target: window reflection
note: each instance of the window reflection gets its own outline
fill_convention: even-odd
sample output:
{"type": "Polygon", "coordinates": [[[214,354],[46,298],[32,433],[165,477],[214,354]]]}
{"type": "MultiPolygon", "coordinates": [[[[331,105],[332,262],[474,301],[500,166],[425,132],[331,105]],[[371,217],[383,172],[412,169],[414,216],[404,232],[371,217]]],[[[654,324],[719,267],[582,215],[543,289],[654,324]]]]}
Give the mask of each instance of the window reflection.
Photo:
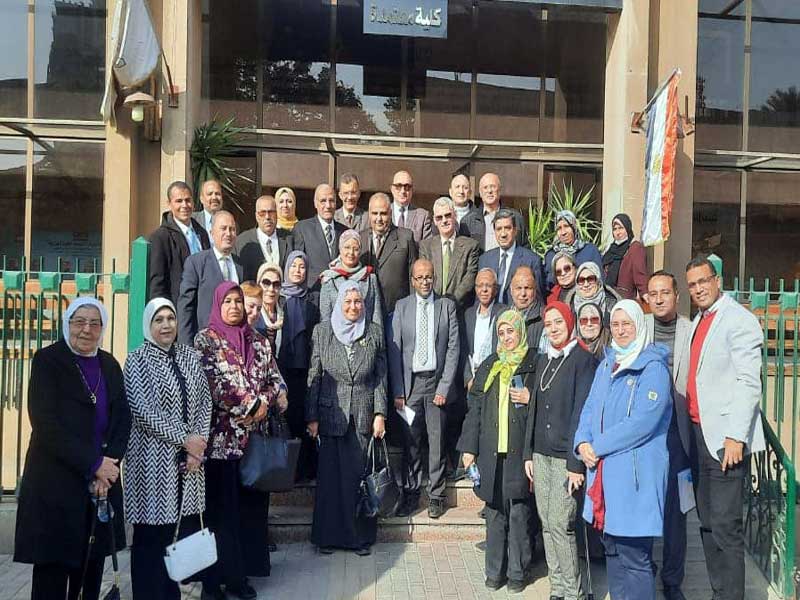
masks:
{"type": "Polygon", "coordinates": [[[103,143],[54,141],[43,140],[43,145],[34,145],[31,264],[37,265],[41,262],[43,270],[55,270],[61,257],[63,270],[91,271],[95,260],[100,261],[101,255],[103,208],[103,179],[104,147],[103,143]]]}
{"type": "Polygon", "coordinates": [[[6,0],[0,4],[0,116],[13,117],[22,117],[27,116],[26,100],[27,82],[27,2],[23,0],[6,0]]]}
{"type": "Polygon", "coordinates": [[[740,177],[739,172],[695,169],[694,180],[693,234],[692,255],[715,253],[723,259],[723,272],[725,287],[732,287],[734,277],[738,276],[739,245],[740,177]]]}
{"type": "Polygon", "coordinates": [[[20,268],[24,247],[25,184],[26,152],[26,141],[19,139],[0,138],[0,214],[4,215],[0,222],[0,255],[7,257],[6,267],[10,269],[20,268]]]}
{"type": "Polygon", "coordinates": [[[35,4],[35,116],[41,118],[56,118],[98,120],[105,81],[105,64],[106,0],[37,0],[35,4]]]}

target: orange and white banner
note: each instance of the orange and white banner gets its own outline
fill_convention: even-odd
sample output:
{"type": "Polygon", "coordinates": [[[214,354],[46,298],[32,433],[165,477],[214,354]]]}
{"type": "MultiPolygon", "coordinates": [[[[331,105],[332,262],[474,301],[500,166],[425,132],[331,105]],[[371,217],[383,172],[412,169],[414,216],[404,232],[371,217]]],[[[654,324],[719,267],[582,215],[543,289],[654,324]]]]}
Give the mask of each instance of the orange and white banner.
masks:
{"type": "Polygon", "coordinates": [[[644,207],[641,240],[645,246],[650,246],[666,241],[670,234],[670,221],[674,198],[677,142],[679,129],[678,84],[682,72],[677,68],[668,79],[659,89],[645,111],[642,122],[647,136],[645,167],[646,171],[644,207]]]}

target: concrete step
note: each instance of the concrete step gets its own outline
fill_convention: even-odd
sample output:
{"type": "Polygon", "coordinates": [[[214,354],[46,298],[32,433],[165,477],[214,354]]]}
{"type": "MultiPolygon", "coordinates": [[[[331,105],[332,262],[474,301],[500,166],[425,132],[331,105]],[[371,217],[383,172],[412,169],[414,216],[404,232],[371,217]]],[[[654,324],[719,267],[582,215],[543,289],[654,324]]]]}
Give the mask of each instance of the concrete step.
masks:
{"type": "MultiPolygon", "coordinates": [[[[485,521],[478,516],[478,508],[451,508],[439,519],[430,519],[425,508],[410,517],[396,517],[379,520],[377,538],[379,542],[481,541],[485,539],[485,521]]],[[[279,506],[271,505],[269,516],[269,538],[275,543],[284,543],[309,540],[313,515],[313,506],[279,506]]]]}

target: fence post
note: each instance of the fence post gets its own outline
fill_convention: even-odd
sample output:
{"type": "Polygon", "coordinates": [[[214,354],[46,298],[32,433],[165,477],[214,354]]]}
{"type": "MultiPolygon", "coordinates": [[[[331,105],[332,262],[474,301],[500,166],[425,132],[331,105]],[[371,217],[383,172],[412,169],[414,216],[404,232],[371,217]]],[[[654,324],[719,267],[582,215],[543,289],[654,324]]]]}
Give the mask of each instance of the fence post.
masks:
{"type": "Polygon", "coordinates": [[[142,317],[148,298],[149,262],[150,243],[143,237],[138,237],[132,244],[130,276],[130,287],[128,313],[128,351],[131,352],[143,342],[142,317]]]}
{"type": "Polygon", "coordinates": [[[717,272],[717,276],[722,280],[723,272],[723,263],[722,258],[715,254],[712,254],[707,257],[709,261],[713,264],[717,272]]]}

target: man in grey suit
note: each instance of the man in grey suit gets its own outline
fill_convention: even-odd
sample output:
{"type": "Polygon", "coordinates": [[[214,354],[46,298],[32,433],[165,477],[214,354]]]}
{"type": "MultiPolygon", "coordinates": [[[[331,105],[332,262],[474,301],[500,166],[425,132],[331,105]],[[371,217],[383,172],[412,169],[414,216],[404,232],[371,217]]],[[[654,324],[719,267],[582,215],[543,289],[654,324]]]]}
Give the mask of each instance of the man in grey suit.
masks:
{"type": "Polygon", "coordinates": [[[210,237],[213,215],[223,207],[223,194],[221,186],[219,182],[215,180],[207,180],[201,185],[200,196],[200,201],[203,209],[193,213],[192,217],[203,227],[210,237]]]}
{"type": "Polygon", "coordinates": [[[308,258],[307,281],[309,289],[318,290],[320,286],[318,280],[320,275],[339,254],[339,239],[341,235],[347,228],[334,220],[335,207],[336,203],[334,191],[330,185],[322,183],[316,187],[314,195],[314,204],[317,212],[316,216],[302,220],[296,224],[292,232],[293,249],[305,252],[308,258]]]}
{"type": "Polygon", "coordinates": [[[392,222],[397,227],[410,229],[413,233],[414,240],[417,244],[432,235],[432,228],[430,214],[427,210],[412,205],[413,191],[413,180],[411,174],[404,169],[394,174],[391,191],[393,197],[392,210],[392,222]]]}
{"type": "Polygon", "coordinates": [[[227,211],[221,210],[215,213],[212,223],[211,236],[214,241],[214,247],[191,256],[185,261],[177,307],[179,329],[178,342],[193,346],[195,335],[202,329],[206,327],[213,302],[214,291],[222,281],[233,281],[240,283],[243,277],[243,268],[237,256],[233,255],[236,239],[236,225],[233,215],[227,211]]]}
{"type": "Polygon", "coordinates": [[[287,255],[292,249],[290,233],[285,230],[276,228],[277,222],[277,206],[274,196],[264,195],[257,199],[255,205],[255,214],[257,226],[243,232],[237,236],[235,250],[243,266],[244,274],[244,280],[255,280],[259,268],[263,263],[267,263],[279,266],[283,271],[287,255]]]}
{"type": "Polygon", "coordinates": [[[680,508],[678,489],[678,473],[690,467],[689,457],[691,446],[691,425],[686,406],[686,386],[689,361],[688,342],[691,329],[691,321],[677,312],[679,298],[677,282],[673,274],[662,270],[654,273],[649,277],[647,298],[652,314],[645,314],[645,321],[650,339],[669,348],[669,366],[673,375],[673,414],[667,439],[667,447],[669,458],[668,480],[664,510],[663,557],[661,576],[666,600],[686,600],[680,588],[684,578],[686,553],[686,517],[680,508]]]}
{"type": "Polygon", "coordinates": [[[709,578],[715,599],[743,600],[745,576],[742,498],[748,472],[747,455],[764,450],[765,444],[760,412],[761,388],[761,357],[763,334],[757,318],[737,302],[722,293],[720,279],[713,264],[706,257],[698,257],[687,263],[686,276],[690,297],[699,310],[693,321],[689,349],[689,366],[686,393],[688,414],[691,421],[694,441],[690,456],[697,508],[709,578]]]}
{"type": "Polygon", "coordinates": [[[434,296],[434,267],[427,259],[418,259],[412,267],[412,278],[415,294],[397,302],[392,323],[392,337],[388,349],[392,391],[395,408],[400,411],[412,410],[415,414],[410,425],[403,419],[404,440],[403,467],[404,502],[397,512],[398,516],[412,515],[418,509],[422,483],[422,438],[427,434],[429,453],[429,517],[438,518],[445,512],[445,472],[446,468],[445,443],[446,412],[444,408],[456,375],[459,352],[459,336],[455,304],[451,299],[434,296]]]}
{"type": "Polygon", "coordinates": [[[334,219],[349,229],[353,229],[359,232],[364,231],[369,229],[369,218],[368,213],[358,206],[361,193],[358,179],[355,174],[349,173],[342,175],[339,181],[339,186],[338,195],[343,205],[335,211],[334,219]]]}
{"type": "Polygon", "coordinates": [[[434,266],[435,277],[434,294],[453,299],[460,314],[472,302],[475,277],[477,272],[480,250],[476,241],[464,236],[456,236],[457,231],[454,202],[448,197],[440,197],[433,205],[434,222],[439,234],[420,242],[419,247],[420,257],[428,258],[434,266]]]}

